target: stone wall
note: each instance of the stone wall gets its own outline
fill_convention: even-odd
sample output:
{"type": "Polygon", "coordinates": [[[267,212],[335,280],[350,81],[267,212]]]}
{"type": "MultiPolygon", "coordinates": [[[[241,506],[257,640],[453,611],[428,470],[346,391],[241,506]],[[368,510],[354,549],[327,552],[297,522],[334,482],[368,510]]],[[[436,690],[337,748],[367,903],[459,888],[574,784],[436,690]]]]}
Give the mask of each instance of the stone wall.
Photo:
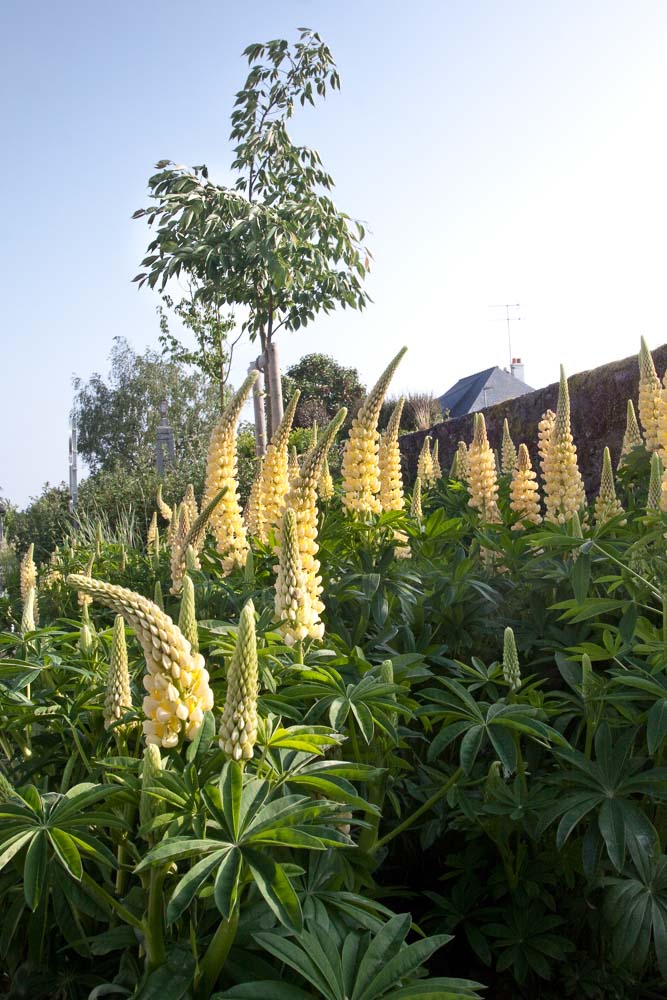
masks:
{"type": "MultiPolygon", "coordinates": [[[[626,423],[627,399],[632,398],[636,411],[639,375],[637,354],[625,359],[577,374],[568,379],[571,404],[572,432],[578,452],[580,466],[589,497],[597,493],[604,446],[609,445],[614,466],[618,460],[626,423]]],[[[537,447],[537,427],[543,413],[548,409],[557,410],[558,382],[531,393],[484,409],[490,445],[500,450],[503,421],[506,417],[516,447],[522,442],[527,444],[535,468],[538,460],[537,447]]],[[[402,436],[400,442],[406,483],[412,483],[416,474],[417,461],[426,433],[439,442],[439,459],[444,473],[449,469],[459,440],[471,443],[473,432],[473,414],[439,423],[429,431],[416,432],[402,436]]],[[[657,372],[661,378],[667,367],[667,343],[652,352],[657,372]]]]}

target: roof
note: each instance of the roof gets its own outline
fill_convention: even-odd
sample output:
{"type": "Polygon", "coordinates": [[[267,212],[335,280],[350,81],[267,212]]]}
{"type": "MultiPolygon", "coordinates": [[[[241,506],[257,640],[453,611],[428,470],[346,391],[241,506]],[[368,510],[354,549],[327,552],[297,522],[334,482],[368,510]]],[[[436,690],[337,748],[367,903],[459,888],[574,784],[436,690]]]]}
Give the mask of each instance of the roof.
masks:
{"type": "Polygon", "coordinates": [[[461,379],[438,399],[443,413],[448,410],[450,417],[458,417],[534,391],[532,387],[529,386],[498,366],[495,366],[461,379]]]}

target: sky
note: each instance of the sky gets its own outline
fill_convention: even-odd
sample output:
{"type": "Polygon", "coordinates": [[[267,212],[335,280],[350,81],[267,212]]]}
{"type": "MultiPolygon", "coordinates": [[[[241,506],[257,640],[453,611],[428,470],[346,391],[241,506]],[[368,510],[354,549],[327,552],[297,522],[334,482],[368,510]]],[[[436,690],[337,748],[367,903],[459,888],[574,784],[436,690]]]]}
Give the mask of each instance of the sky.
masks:
{"type": "MultiPolygon", "coordinates": [[[[249,43],[279,37],[293,39],[304,24],[320,32],[336,59],[343,89],[294,117],[294,139],[316,148],[336,182],[337,207],[366,223],[374,267],[366,285],[374,303],[361,313],[340,310],[278,340],[284,368],[312,351],[325,351],[372,382],[403,343],[409,347],[391,390],[442,393],[462,376],[509,360],[506,329],[496,303],[521,303],[512,332],[512,353],[524,360],[526,382],[536,388],[557,380],[560,362],[570,374],[636,353],[642,334],[652,349],[664,342],[667,137],[665,126],[667,7],[663,0],[563,0],[551,4],[520,0],[281,0],[175,2],[171,0],[4,0],[0,7],[0,179],[3,196],[0,249],[0,493],[21,506],[46,483],[66,480],[72,377],[106,371],[113,336],[122,335],[139,351],[158,344],[157,295],[132,283],[151,234],[143,220],[132,221],[132,211],[147,204],[147,180],[161,157],[185,164],[207,163],[214,181],[230,182],[229,114],[248,69],[240,54],[249,43]]],[[[258,349],[249,343],[237,351],[231,379],[238,383],[258,349]]]]}

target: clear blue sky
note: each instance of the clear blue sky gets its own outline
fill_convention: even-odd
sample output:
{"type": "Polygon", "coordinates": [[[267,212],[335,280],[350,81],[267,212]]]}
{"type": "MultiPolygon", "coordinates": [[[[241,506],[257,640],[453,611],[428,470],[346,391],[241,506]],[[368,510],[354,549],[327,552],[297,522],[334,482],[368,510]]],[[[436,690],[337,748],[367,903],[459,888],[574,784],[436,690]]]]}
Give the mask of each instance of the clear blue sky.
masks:
{"type": "MultiPolygon", "coordinates": [[[[562,361],[569,374],[635,352],[642,332],[652,348],[665,341],[666,130],[665,126],[667,6],[663,0],[563,0],[553,3],[465,0],[347,0],[232,3],[225,0],[116,0],[112,4],[85,0],[5,0],[0,9],[0,65],[3,151],[0,328],[0,489],[21,505],[49,481],[66,479],[71,377],[105,370],[113,335],[125,335],[137,349],[157,344],[156,296],[131,284],[149,237],[146,225],[129,217],[146,202],[146,181],[159,157],[189,164],[207,162],[215,179],[227,179],[229,112],[247,69],[239,54],[249,42],[293,36],[303,23],[319,31],[334,53],[342,78],[342,92],[295,119],[295,136],[318,149],[336,182],[339,207],[368,222],[375,262],[368,288],[375,302],[364,314],[338,313],[280,341],[285,365],[314,350],[326,350],[370,381],[403,342],[410,346],[394,388],[444,391],[459,377],[508,359],[504,326],[491,321],[490,303],[520,302],[523,319],[516,327],[514,349],[526,362],[526,380],[536,387],[555,380],[562,361]]],[[[241,351],[233,375],[237,382],[254,350],[241,351]]]]}

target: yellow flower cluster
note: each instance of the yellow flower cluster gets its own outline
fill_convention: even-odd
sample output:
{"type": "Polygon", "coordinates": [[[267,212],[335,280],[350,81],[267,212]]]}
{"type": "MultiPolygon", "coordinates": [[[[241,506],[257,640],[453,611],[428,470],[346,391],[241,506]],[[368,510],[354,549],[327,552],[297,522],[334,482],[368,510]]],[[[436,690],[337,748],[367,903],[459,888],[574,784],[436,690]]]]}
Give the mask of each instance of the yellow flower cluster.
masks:
{"type": "Polygon", "coordinates": [[[503,422],[503,428],[501,450],[501,471],[503,475],[512,475],[517,461],[517,451],[511,437],[507,417],[503,422]]]}
{"type": "Polygon", "coordinates": [[[527,522],[537,524],[541,522],[540,505],[538,495],[538,486],[536,480],[536,473],[533,471],[527,446],[522,443],[519,447],[516,463],[513,473],[510,488],[510,508],[519,515],[519,520],[512,526],[514,530],[523,530],[527,522]]]}
{"type": "Polygon", "coordinates": [[[194,488],[192,484],[188,484],[182,501],[183,505],[187,508],[190,522],[192,525],[199,515],[199,511],[194,491],[194,488]]]}
{"type": "Polygon", "coordinates": [[[160,483],[158,487],[156,498],[156,504],[161,515],[168,523],[172,521],[173,513],[172,508],[163,500],[162,493],[162,484],[160,483]]]}
{"type": "Polygon", "coordinates": [[[229,664],[227,674],[227,692],[219,732],[219,746],[232,760],[246,760],[252,757],[257,735],[258,665],[255,626],[255,612],[253,603],[250,599],[242,609],[239,621],[236,645],[229,664]]]}
{"type": "Polygon", "coordinates": [[[419,519],[421,519],[423,515],[421,495],[422,497],[422,484],[421,477],[417,476],[414,483],[412,492],[410,512],[412,517],[419,519]]]}
{"type": "Polygon", "coordinates": [[[253,481],[243,514],[244,522],[249,536],[257,538],[261,538],[264,533],[264,514],[262,504],[262,487],[263,463],[260,461],[259,467],[253,481]]]}
{"type": "Polygon", "coordinates": [[[379,447],[380,500],[382,511],[404,510],[404,498],[398,435],[405,397],[401,397],[392,413],[386,429],[381,437],[379,447]]]}
{"type": "Polygon", "coordinates": [[[288,461],[288,440],[301,390],[296,390],[284,412],[283,417],[268,446],[263,463],[261,483],[261,507],[263,514],[263,522],[259,536],[262,541],[266,541],[270,528],[277,529],[281,519],[286,494],[289,488],[288,461]]]}
{"type": "Polygon", "coordinates": [[[569,390],[563,367],[561,366],[560,384],[556,417],[543,466],[545,482],[546,521],[563,524],[570,521],[574,513],[585,507],[586,499],[583,482],[577,462],[577,452],[571,432],[569,390]]]}
{"type": "Polygon", "coordinates": [[[649,451],[659,450],[659,427],[662,390],[659,378],[656,372],[652,356],[643,337],[642,336],[639,357],[639,387],[638,400],[639,416],[643,427],[646,446],[649,451]]]}
{"type": "Polygon", "coordinates": [[[289,452],[288,469],[288,480],[291,487],[298,479],[300,474],[300,464],[296,446],[293,446],[289,452]]]}
{"type": "Polygon", "coordinates": [[[171,545],[171,575],[172,579],[171,594],[177,594],[181,592],[184,570],[184,557],[187,539],[190,529],[190,516],[188,507],[182,502],[174,511],[174,519],[176,526],[171,545]]]}
{"type": "Polygon", "coordinates": [[[279,631],[283,634],[286,644],[290,646],[308,637],[321,640],[324,632],[324,626],[312,604],[300,556],[296,514],[290,507],[284,512],[281,530],[281,542],[279,548],[279,563],[276,568],[275,601],[276,618],[280,622],[279,631]]]}
{"type": "Polygon", "coordinates": [[[379,447],[379,435],[377,429],[377,424],[383,400],[392,377],[407,348],[402,348],[384,371],[376,384],[361,405],[353,421],[349,436],[344,448],[342,463],[343,489],[343,503],[348,510],[363,513],[381,513],[380,492],[379,447]]]}
{"type": "Polygon", "coordinates": [[[178,746],[183,739],[193,740],[203,723],[204,713],[213,708],[213,695],[209,685],[209,678],[202,655],[193,652],[190,645],[172,619],[150,600],[125,588],[74,573],[67,578],[67,583],[121,614],[134,629],[144,651],[147,669],[142,682],[147,693],[143,703],[143,711],[147,718],[142,725],[146,742],[168,748],[178,746]]]}
{"type": "Polygon", "coordinates": [[[34,559],[34,543],[30,543],[20,563],[20,590],[22,601],[24,606],[23,613],[29,628],[22,627],[22,631],[34,631],[36,625],[39,621],[39,615],[37,591],[37,571],[34,559]]]}
{"type": "Polygon", "coordinates": [[[237,477],[236,427],[241,410],[259,374],[256,369],[250,373],[225,410],[213,431],[209,446],[204,504],[209,504],[221,489],[226,491],[212,513],[210,519],[218,553],[223,557],[223,570],[225,574],[245,565],[249,548],[239,500],[237,477]]]}
{"type": "MultiPolygon", "coordinates": [[[[611,519],[623,513],[623,508],[616,495],[615,484],[609,448],[605,446],[603,454],[603,460],[600,487],[595,503],[595,524],[601,526],[611,519]]],[[[624,519],[620,524],[626,524],[624,519]]]]}
{"type": "Polygon", "coordinates": [[[433,482],[436,483],[442,478],[442,471],[439,459],[439,442],[437,438],[434,442],[431,454],[433,470],[433,482]]]}
{"type": "Polygon", "coordinates": [[[326,455],[323,462],[322,469],[318,486],[318,494],[320,499],[325,502],[331,499],[334,495],[334,485],[328,462],[328,458],[326,455]]]}
{"type": "Polygon", "coordinates": [[[467,484],[469,473],[469,463],[468,448],[465,441],[459,441],[456,452],[452,472],[452,478],[456,478],[467,484]]]}
{"type": "Polygon", "coordinates": [[[543,414],[538,426],[538,451],[540,458],[540,467],[543,481],[545,477],[545,466],[551,437],[555,423],[556,415],[550,408],[543,414]]]}
{"type": "Polygon", "coordinates": [[[492,523],[499,521],[500,517],[497,503],[498,489],[496,463],[493,451],[489,446],[484,415],[479,412],[474,414],[474,436],[468,452],[468,485],[470,494],[469,505],[478,511],[485,522],[492,523]]]}
{"type": "Polygon", "coordinates": [[[109,671],[103,710],[104,725],[107,730],[113,725],[116,732],[120,733],[126,726],[116,725],[126,712],[132,708],[127,649],[125,639],[125,623],[122,615],[116,615],[113,628],[109,671]]]}
{"type": "Polygon", "coordinates": [[[159,532],[157,518],[157,512],[154,512],[150,522],[147,534],[147,552],[154,554],[156,547],[159,543],[159,532]]]}
{"type": "MultiPolygon", "coordinates": [[[[296,516],[297,526],[298,547],[308,595],[313,612],[320,617],[324,609],[324,605],[320,598],[322,591],[322,579],[320,573],[320,563],[316,557],[318,552],[317,535],[317,487],[321,474],[324,459],[330,448],[335,436],[346,417],[347,410],[343,407],[330,423],[315,447],[308,452],[304,459],[299,478],[291,487],[285,499],[285,508],[292,508],[296,516]]],[[[277,534],[278,545],[283,544],[281,522],[277,534]]]]}
{"type": "Polygon", "coordinates": [[[634,407],[631,398],[627,402],[627,411],[626,428],[624,434],[618,466],[620,468],[625,462],[625,458],[636,448],[644,446],[644,441],[637,420],[634,407]]]}
{"type": "Polygon", "coordinates": [[[417,474],[421,480],[423,485],[427,486],[433,481],[434,477],[433,460],[431,450],[431,438],[427,435],[424,440],[418,460],[417,470],[417,474]]]}

